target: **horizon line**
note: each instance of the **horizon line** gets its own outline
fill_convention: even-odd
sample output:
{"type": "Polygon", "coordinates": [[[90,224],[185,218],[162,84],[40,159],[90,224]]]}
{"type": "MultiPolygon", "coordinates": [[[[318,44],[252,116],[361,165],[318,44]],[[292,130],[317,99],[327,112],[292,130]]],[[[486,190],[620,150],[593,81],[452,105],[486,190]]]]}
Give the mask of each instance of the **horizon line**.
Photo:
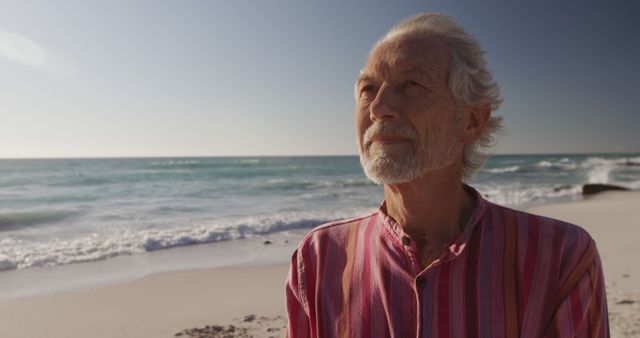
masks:
{"type": "MultiPolygon", "coordinates": [[[[307,154],[299,155],[174,155],[163,155],[155,156],[151,155],[135,156],[75,156],[67,157],[63,156],[59,157],[0,157],[0,160],[69,160],[92,159],[155,159],[178,158],[263,158],[286,157],[356,157],[360,155],[356,154],[323,154],[315,155],[307,154]]],[[[523,156],[527,155],[534,156],[549,155],[547,156],[568,155],[633,155],[640,154],[640,151],[611,152],[570,152],[526,153],[501,153],[491,154],[490,157],[497,156],[514,156],[518,155],[523,156]]]]}

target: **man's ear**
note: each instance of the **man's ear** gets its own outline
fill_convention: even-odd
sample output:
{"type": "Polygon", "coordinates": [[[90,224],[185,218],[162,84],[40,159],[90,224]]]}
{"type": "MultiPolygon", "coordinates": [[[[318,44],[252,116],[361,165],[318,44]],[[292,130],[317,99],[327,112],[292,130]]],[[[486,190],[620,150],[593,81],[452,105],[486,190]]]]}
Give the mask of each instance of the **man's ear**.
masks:
{"type": "Polygon", "coordinates": [[[487,123],[491,115],[491,107],[489,103],[475,107],[465,107],[463,111],[463,119],[464,127],[461,134],[462,142],[465,144],[471,144],[479,138],[487,123]]]}

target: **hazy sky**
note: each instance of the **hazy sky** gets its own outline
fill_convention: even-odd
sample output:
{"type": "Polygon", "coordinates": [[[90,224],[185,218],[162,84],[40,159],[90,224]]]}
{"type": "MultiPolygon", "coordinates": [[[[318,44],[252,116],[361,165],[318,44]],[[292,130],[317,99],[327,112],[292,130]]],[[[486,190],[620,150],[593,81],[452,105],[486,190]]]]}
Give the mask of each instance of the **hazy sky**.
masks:
{"type": "Polygon", "coordinates": [[[356,154],[353,120],[353,84],[373,42],[400,19],[425,10],[452,14],[486,48],[489,65],[501,86],[504,102],[497,114],[504,116],[510,134],[499,142],[498,153],[530,153],[640,151],[640,6],[634,1],[414,1],[278,1],[274,0],[176,1],[0,1],[0,157],[192,156],[197,155],[301,155],[356,154]]]}

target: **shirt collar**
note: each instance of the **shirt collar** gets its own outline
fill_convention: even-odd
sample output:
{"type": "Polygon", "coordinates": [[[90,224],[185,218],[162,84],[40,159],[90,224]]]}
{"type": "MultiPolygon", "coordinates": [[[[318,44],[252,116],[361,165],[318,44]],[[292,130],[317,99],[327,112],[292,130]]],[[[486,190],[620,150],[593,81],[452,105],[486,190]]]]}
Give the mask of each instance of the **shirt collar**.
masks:
{"type": "MultiPolygon", "coordinates": [[[[474,188],[463,183],[463,187],[473,196],[475,206],[471,217],[464,231],[453,241],[449,247],[450,253],[456,256],[462,252],[470,239],[471,235],[486,209],[487,202],[481,194],[474,188]]],[[[386,201],[383,201],[378,210],[378,215],[383,226],[388,230],[389,234],[401,243],[402,243],[402,237],[409,236],[397,222],[386,213],[386,201]]]]}

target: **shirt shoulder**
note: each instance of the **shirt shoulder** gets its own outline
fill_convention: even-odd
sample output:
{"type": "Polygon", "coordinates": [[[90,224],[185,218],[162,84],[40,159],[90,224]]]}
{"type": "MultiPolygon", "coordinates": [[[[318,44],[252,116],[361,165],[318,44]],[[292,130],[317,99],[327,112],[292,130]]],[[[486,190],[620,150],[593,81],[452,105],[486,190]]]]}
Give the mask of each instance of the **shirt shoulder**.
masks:
{"type": "Polygon", "coordinates": [[[502,218],[497,222],[492,223],[500,223],[506,226],[518,226],[520,231],[525,230],[535,230],[533,228],[538,228],[543,232],[542,235],[552,236],[559,236],[563,234],[573,237],[582,237],[585,239],[592,240],[591,236],[585,229],[578,225],[562,220],[540,215],[525,211],[514,209],[500,205],[491,202],[487,202],[489,208],[492,212],[492,216],[502,218]]]}
{"type": "Polygon", "coordinates": [[[319,225],[308,232],[301,241],[298,247],[298,250],[303,250],[311,246],[316,246],[326,241],[331,240],[339,244],[345,240],[351,227],[356,227],[361,223],[372,219],[378,217],[378,211],[376,211],[371,213],[347,219],[333,221],[319,225]]]}
{"type": "Polygon", "coordinates": [[[520,262],[524,265],[540,260],[538,263],[545,264],[551,264],[555,266],[558,279],[562,280],[567,278],[569,273],[582,265],[585,259],[592,261],[597,255],[595,242],[589,233],[581,226],[565,221],[524,211],[516,210],[489,202],[491,213],[491,227],[500,226],[505,233],[510,232],[515,234],[517,251],[520,262]]]}

